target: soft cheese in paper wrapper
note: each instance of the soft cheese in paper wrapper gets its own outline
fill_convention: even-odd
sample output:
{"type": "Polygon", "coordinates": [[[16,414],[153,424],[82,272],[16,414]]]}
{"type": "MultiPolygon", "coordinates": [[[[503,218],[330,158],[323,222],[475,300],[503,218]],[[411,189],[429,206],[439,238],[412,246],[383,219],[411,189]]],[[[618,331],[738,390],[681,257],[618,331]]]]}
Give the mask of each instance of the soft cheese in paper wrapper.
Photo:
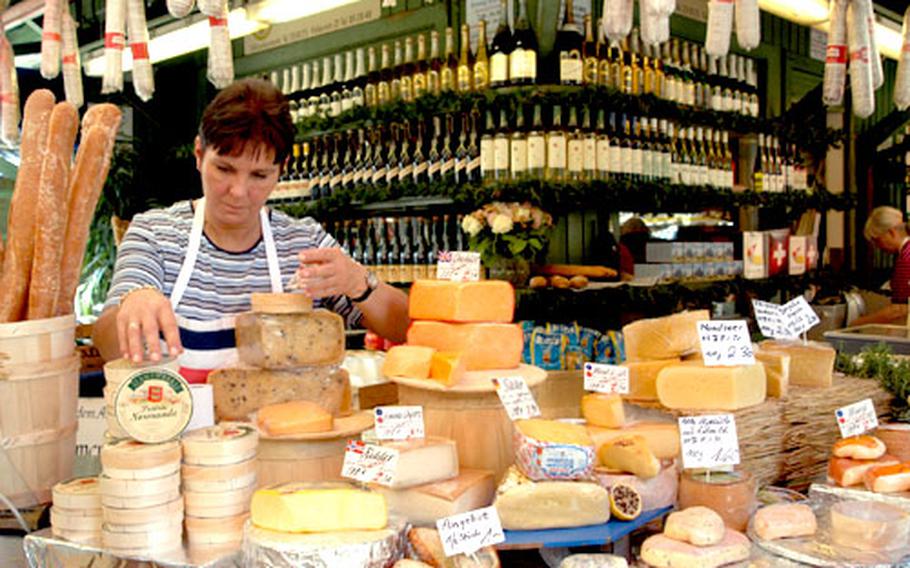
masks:
{"type": "Polygon", "coordinates": [[[535,481],[548,480],[573,480],[589,478],[592,474],[595,462],[594,445],[586,445],[557,443],[542,441],[526,435],[516,428],[513,435],[513,443],[515,450],[515,460],[521,472],[530,479],[535,481]]]}
{"type": "Polygon", "coordinates": [[[603,9],[602,27],[605,34],[611,42],[617,43],[626,38],[631,31],[633,19],[634,7],[633,0],[604,0],[603,9]]]}

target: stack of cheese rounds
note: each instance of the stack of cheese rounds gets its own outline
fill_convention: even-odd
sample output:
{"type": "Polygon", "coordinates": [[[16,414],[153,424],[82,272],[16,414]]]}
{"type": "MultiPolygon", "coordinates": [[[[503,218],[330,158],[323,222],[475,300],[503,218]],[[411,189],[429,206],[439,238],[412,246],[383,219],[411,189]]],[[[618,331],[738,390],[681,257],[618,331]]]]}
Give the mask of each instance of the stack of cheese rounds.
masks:
{"type": "Polygon", "coordinates": [[[218,425],[190,432],[183,437],[183,464],[182,468],[186,516],[185,521],[189,544],[194,545],[210,545],[237,544],[242,540],[244,524],[249,515],[250,502],[256,485],[258,434],[255,428],[248,424],[224,422],[218,425]]]}
{"type": "MultiPolygon", "coordinates": [[[[122,383],[124,382],[138,370],[151,366],[153,364],[135,364],[128,359],[122,358],[108,362],[104,366],[105,385],[103,392],[105,403],[105,414],[108,436],[112,439],[118,439],[130,437],[117,420],[115,408],[115,400],[116,394],[122,383]]],[[[154,364],[155,367],[165,368],[177,372],[179,368],[176,359],[167,358],[154,364]]]]}
{"type": "Polygon", "coordinates": [[[131,440],[123,440],[103,446],[101,453],[102,474],[99,480],[100,484],[102,526],[102,546],[116,553],[126,555],[141,555],[152,552],[158,553],[179,548],[182,543],[183,503],[180,492],[181,446],[176,441],[159,444],[144,444],[131,440]]]}
{"type": "Polygon", "coordinates": [[[102,514],[102,507],[99,489],[99,481],[97,477],[85,477],[59,483],[52,488],[53,506],[50,514],[52,533],[56,536],[75,542],[87,544],[97,544],[101,538],[102,514]]]}

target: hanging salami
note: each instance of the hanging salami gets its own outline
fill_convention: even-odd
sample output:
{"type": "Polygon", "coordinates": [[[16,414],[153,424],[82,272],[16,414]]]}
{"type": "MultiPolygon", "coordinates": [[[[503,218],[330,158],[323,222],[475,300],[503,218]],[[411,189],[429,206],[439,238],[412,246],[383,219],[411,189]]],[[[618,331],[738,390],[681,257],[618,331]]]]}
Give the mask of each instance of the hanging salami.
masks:
{"type": "Polygon", "coordinates": [[[614,44],[617,44],[627,37],[631,31],[633,19],[634,5],[632,0],[604,0],[603,9],[602,27],[605,34],[614,44]]]}
{"type": "Polygon", "coordinates": [[[211,40],[209,52],[207,76],[210,82],[217,88],[221,89],[229,85],[234,80],[233,55],[227,16],[227,0],[222,0],[223,8],[221,17],[209,17],[210,35],[211,40]]]}
{"type": "Polygon", "coordinates": [[[761,41],[761,20],[758,0],[735,0],[735,18],[737,41],[740,47],[748,51],[754,49],[760,45],[761,41]]]}
{"type": "Polygon", "coordinates": [[[106,0],[105,9],[105,34],[104,38],[105,56],[105,70],[102,82],[102,94],[108,94],[122,91],[123,85],[122,55],[125,43],[124,39],[126,11],[126,0],[106,0]]]}
{"type": "Polygon", "coordinates": [[[0,33],[0,139],[6,146],[15,146],[19,139],[19,97],[17,76],[14,61],[14,53],[5,33],[0,33]]]}
{"type": "Polygon", "coordinates": [[[902,111],[910,107],[910,7],[909,5],[904,15],[902,31],[902,49],[899,58],[895,83],[894,100],[895,106],[902,111]]]}
{"type": "Polygon", "coordinates": [[[873,6],[871,0],[853,0],[861,3],[865,12],[869,30],[870,62],[872,66],[873,88],[875,90],[879,89],[884,83],[884,73],[882,60],[877,45],[875,30],[875,16],[873,6]]]}
{"type": "Polygon", "coordinates": [[[68,9],[64,11],[62,22],[63,48],[62,58],[64,85],[66,100],[78,108],[84,104],[80,56],[75,22],[68,9]]]}
{"type": "Polygon", "coordinates": [[[639,0],[640,27],[641,39],[647,45],[658,45],[669,39],[669,20],[670,16],[675,9],[675,0],[639,0]]]}
{"type": "Polygon", "coordinates": [[[42,76],[46,79],[56,78],[60,71],[62,37],[61,32],[61,22],[63,6],[63,0],[45,0],[42,34],[40,71],[42,76]]]}
{"type": "Polygon", "coordinates": [[[127,0],[127,24],[130,44],[133,60],[133,79],[135,92],[143,102],[150,100],[155,90],[153,70],[148,51],[149,34],[147,26],[144,0],[127,0]]]}
{"type": "Polygon", "coordinates": [[[224,10],[224,2],[221,0],[198,0],[198,5],[200,12],[209,17],[221,17],[224,10]]]}
{"type": "Polygon", "coordinates": [[[723,57],[727,55],[729,49],[734,17],[734,0],[708,0],[708,18],[705,45],[705,49],[708,54],[717,57],[723,57]]]}
{"type": "Polygon", "coordinates": [[[847,7],[847,30],[850,59],[850,69],[851,89],[854,114],[861,118],[867,118],[873,114],[875,107],[872,68],[870,57],[869,31],[868,22],[861,2],[854,1],[847,7]]]}
{"type": "Polygon", "coordinates": [[[823,103],[828,106],[838,106],[842,104],[845,90],[848,54],[847,42],[846,15],[848,0],[832,0],[830,7],[830,22],[829,26],[823,84],[823,103]]]}
{"type": "Polygon", "coordinates": [[[195,0],[167,0],[166,4],[169,13],[176,18],[182,18],[187,16],[193,9],[195,4],[195,0]]]}

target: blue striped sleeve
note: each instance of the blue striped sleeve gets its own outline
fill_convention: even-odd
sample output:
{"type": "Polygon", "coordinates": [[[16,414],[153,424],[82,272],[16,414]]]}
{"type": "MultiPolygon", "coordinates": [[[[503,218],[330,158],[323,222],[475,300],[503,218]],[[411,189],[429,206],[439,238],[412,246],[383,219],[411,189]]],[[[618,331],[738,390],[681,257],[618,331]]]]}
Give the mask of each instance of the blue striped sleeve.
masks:
{"type": "Polygon", "coordinates": [[[146,215],[137,215],[133,220],[119,248],[112,281],[104,308],[119,306],[121,297],[128,291],[141,286],[154,286],[160,290],[163,289],[164,281],[163,261],[159,252],[151,220],[146,215]]]}

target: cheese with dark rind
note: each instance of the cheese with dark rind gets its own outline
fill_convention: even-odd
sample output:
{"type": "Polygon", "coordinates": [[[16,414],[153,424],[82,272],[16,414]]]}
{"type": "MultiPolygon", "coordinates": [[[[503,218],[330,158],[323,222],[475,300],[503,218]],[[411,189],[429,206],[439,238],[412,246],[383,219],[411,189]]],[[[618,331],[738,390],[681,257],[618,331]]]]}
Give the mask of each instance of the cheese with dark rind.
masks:
{"type": "Polygon", "coordinates": [[[245,313],[237,317],[235,330],[238,354],[241,362],[247,365],[268,369],[287,369],[308,366],[340,364],[344,360],[345,348],[344,319],[337,314],[324,309],[318,309],[308,313],[292,314],[269,314],[245,313]]]}
{"type": "Polygon", "coordinates": [[[493,280],[470,282],[457,282],[438,280],[416,280],[409,291],[409,315],[412,320],[433,320],[455,322],[511,322],[513,318],[515,298],[513,286],[505,281],[493,280]]]}

